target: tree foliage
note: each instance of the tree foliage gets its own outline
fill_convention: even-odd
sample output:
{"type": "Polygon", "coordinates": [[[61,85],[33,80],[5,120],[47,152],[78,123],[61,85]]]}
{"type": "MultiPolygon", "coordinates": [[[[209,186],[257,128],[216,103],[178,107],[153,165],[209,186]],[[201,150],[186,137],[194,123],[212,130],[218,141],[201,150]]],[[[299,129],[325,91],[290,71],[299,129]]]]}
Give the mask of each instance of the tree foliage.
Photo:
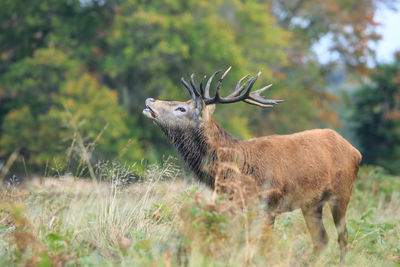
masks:
{"type": "Polygon", "coordinates": [[[117,157],[123,151],[125,159],[139,159],[142,155],[141,149],[136,140],[130,138],[136,131],[130,128],[130,124],[136,124],[134,118],[129,118],[127,113],[118,103],[117,93],[103,85],[101,85],[95,77],[87,72],[77,61],[69,59],[63,52],[55,49],[42,49],[35,51],[33,57],[17,62],[11,67],[3,84],[8,113],[3,117],[0,156],[4,156],[13,151],[18,150],[24,157],[28,158],[33,166],[41,166],[54,163],[66,167],[65,163],[66,153],[73,158],[79,158],[83,148],[78,146],[80,137],[89,153],[91,154],[96,147],[96,153],[92,155],[92,159],[100,159],[110,157],[117,157]],[[25,77],[21,81],[20,77],[25,77]]]}
{"type": "Polygon", "coordinates": [[[388,64],[384,64],[378,65],[371,78],[372,80],[359,89],[354,96],[355,100],[355,107],[353,117],[355,125],[355,131],[361,145],[363,154],[363,161],[366,163],[380,165],[395,173],[400,173],[400,167],[399,163],[400,159],[400,53],[398,53],[395,62],[388,64]]]}
{"type": "MultiPolygon", "coordinates": [[[[368,61],[374,54],[374,43],[381,38],[377,27],[379,23],[375,18],[375,14],[378,7],[385,7],[393,9],[398,1],[394,0],[311,0],[272,0],[273,9],[279,23],[282,27],[291,31],[296,37],[293,47],[296,49],[291,51],[294,59],[300,59],[307,55],[310,47],[325,38],[329,40],[328,50],[332,53],[337,55],[331,59],[335,60],[339,57],[344,64],[351,69],[355,69],[362,72],[367,71],[366,65],[368,61]]],[[[335,62],[328,62],[331,64],[335,62]]]]}

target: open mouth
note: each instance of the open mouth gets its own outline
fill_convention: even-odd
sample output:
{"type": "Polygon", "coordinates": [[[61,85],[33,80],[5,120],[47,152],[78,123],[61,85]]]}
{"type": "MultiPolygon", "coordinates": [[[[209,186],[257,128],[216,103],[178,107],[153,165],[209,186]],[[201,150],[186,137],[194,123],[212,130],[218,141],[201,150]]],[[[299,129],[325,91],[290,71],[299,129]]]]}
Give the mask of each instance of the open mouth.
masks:
{"type": "Polygon", "coordinates": [[[143,114],[148,117],[151,118],[156,118],[157,114],[152,110],[150,106],[146,105],[146,107],[143,111],[143,114]]]}

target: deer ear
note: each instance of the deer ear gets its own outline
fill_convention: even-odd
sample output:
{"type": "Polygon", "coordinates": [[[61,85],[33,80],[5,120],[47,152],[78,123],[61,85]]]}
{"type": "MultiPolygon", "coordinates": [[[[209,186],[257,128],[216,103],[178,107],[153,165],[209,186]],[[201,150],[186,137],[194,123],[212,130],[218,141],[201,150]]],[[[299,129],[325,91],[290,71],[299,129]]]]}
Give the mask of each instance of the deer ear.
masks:
{"type": "Polygon", "coordinates": [[[206,113],[208,116],[212,115],[215,110],[215,104],[206,105],[203,99],[199,98],[197,98],[197,99],[193,101],[193,103],[195,106],[197,116],[205,117],[204,116],[206,113]]]}
{"type": "Polygon", "coordinates": [[[203,101],[203,109],[200,114],[201,118],[206,121],[210,119],[212,115],[215,110],[216,105],[214,104],[206,105],[203,101]]]}
{"type": "Polygon", "coordinates": [[[202,112],[205,106],[205,105],[204,101],[200,98],[195,98],[192,102],[196,112],[196,113],[198,117],[202,112]]]}
{"type": "Polygon", "coordinates": [[[216,104],[211,104],[206,106],[207,109],[209,114],[212,115],[214,113],[216,106],[216,104]]]}

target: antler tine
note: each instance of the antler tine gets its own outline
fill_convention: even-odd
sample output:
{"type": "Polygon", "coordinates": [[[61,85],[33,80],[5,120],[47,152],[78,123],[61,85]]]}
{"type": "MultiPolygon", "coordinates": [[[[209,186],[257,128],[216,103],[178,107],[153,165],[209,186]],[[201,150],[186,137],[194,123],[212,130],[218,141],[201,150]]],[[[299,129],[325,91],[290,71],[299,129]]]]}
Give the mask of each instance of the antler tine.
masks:
{"type": "Polygon", "coordinates": [[[204,91],[203,84],[206,78],[206,75],[204,75],[200,83],[200,93],[203,98],[204,98],[204,91]]]}
{"type": "Polygon", "coordinates": [[[273,104],[263,104],[253,100],[249,99],[245,99],[244,102],[254,105],[266,108],[270,108],[274,106],[273,104]]]}
{"type": "Polygon", "coordinates": [[[189,93],[194,100],[195,97],[195,92],[194,94],[193,90],[187,83],[184,79],[185,78],[181,77],[181,81],[182,83],[187,89],[189,93]]]}
{"type": "Polygon", "coordinates": [[[228,96],[227,97],[227,98],[234,97],[238,96],[248,84],[251,80],[252,79],[248,79],[244,84],[240,86],[241,82],[246,79],[246,78],[250,76],[248,73],[247,75],[246,75],[239,80],[236,85],[234,92],[228,96]]]}
{"type": "Polygon", "coordinates": [[[216,74],[219,74],[217,73],[221,72],[221,70],[218,70],[212,74],[208,80],[208,82],[207,82],[204,94],[201,96],[205,99],[206,98],[210,98],[209,91],[210,86],[212,81],[216,74]]]}
{"type": "Polygon", "coordinates": [[[220,87],[221,89],[223,79],[224,79],[231,69],[231,65],[223,74],[219,80],[218,84],[216,88],[216,93],[213,99],[216,101],[219,99],[220,99],[219,93],[220,87]]]}
{"type": "Polygon", "coordinates": [[[268,85],[262,88],[250,93],[250,95],[256,95],[260,96],[261,93],[268,89],[273,85],[271,84],[268,85]]]}
{"type": "Polygon", "coordinates": [[[264,104],[270,104],[274,105],[279,103],[284,101],[282,100],[276,100],[264,99],[260,94],[264,91],[271,87],[273,85],[271,84],[268,85],[262,88],[250,93],[249,96],[250,99],[259,103],[264,104]]]}
{"type": "Polygon", "coordinates": [[[199,97],[200,95],[197,90],[194,82],[194,73],[192,73],[190,77],[190,83],[192,87],[194,93],[196,97],[199,97]]]}
{"type": "Polygon", "coordinates": [[[283,102],[283,100],[279,100],[265,99],[260,95],[262,92],[266,90],[272,86],[272,84],[266,86],[262,88],[250,93],[249,87],[251,90],[251,88],[261,73],[261,71],[259,71],[259,72],[255,78],[254,78],[244,94],[242,95],[247,95],[244,101],[247,103],[260,106],[263,107],[272,107],[277,104],[281,102],[283,102]]]}
{"type": "Polygon", "coordinates": [[[236,85],[236,88],[239,87],[239,86],[243,80],[250,76],[248,73],[247,75],[246,75],[239,80],[236,85]]]}
{"type": "Polygon", "coordinates": [[[257,75],[252,79],[251,78],[250,83],[246,89],[243,94],[238,96],[238,100],[242,100],[248,97],[251,90],[254,84],[261,74],[261,71],[259,71],[257,75]]]}

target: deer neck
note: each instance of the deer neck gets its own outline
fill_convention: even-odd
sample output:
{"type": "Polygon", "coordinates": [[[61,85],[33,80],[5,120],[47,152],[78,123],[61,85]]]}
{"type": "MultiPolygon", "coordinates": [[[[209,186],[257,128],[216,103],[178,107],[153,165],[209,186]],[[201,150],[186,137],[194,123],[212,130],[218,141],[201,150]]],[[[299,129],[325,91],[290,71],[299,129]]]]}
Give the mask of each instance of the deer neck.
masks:
{"type": "Polygon", "coordinates": [[[176,147],[186,164],[194,173],[199,180],[212,188],[214,187],[214,177],[215,173],[213,168],[217,159],[216,152],[218,148],[231,146],[237,141],[226,131],[211,119],[205,126],[193,129],[182,129],[178,128],[174,129],[168,129],[162,128],[162,129],[169,139],[172,144],[176,147]]]}

